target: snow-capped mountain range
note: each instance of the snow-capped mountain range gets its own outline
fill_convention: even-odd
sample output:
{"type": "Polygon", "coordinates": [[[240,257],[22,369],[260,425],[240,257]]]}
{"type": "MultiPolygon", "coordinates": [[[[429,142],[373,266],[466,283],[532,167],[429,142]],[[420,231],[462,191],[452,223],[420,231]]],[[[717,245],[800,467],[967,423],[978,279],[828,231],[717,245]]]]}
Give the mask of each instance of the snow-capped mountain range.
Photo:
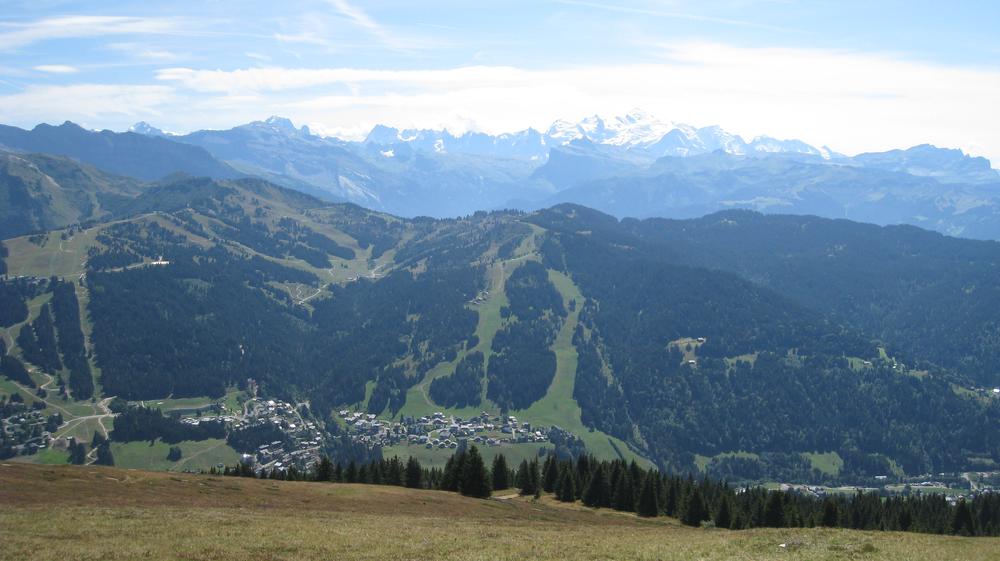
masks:
{"type": "Polygon", "coordinates": [[[618,216],[691,218],[729,207],[854,219],[879,224],[914,224],[954,235],[1000,240],[1000,175],[985,158],[969,156],[958,150],[925,145],[848,157],[798,141],[760,137],[747,141],[718,127],[694,127],[661,121],[637,110],[622,116],[606,119],[596,116],[577,121],[559,120],[543,132],[535,129],[496,135],[474,132],[456,135],[444,130],[402,130],[382,125],[374,127],[365,140],[353,141],[319,135],[284,118],[273,117],[223,130],[201,130],[179,136],[138,122],[130,132],[90,131],[71,123],[56,126],[41,124],[30,130],[0,125],[0,150],[68,156],[112,173],[154,181],[180,174],[228,179],[251,175],[328,200],[345,201],[403,216],[462,216],[483,209],[518,208],[529,210],[563,202],[582,204],[618,216]]]}
{"type": "Polygon", "coordinates": [[[563,119],[555,121],[544,133],[531,129],[494,136],[473,132],[455,136],[445,130],[419,129],[398,129],[382,125],[375,126],[364,142],[368,144],[390,145],[402,143],[409,144],[417,148],[439,152],[464,153],[519,158],[544,159],[551,147],[582,141],[617,148],[638,158],[653,159],[668,156],[684,157],[709,153],[719,150],[735,155],[787,153],[819,156],[825,159],[842,157],[826,147],[818,148],[798,140],[781,140],[766,136],[757,137],[749,142],[717,126],[697,128],[689,125],[662,121],[638,108],[624,115],[606,119],[596,115],[575,122],[563,119]]]}

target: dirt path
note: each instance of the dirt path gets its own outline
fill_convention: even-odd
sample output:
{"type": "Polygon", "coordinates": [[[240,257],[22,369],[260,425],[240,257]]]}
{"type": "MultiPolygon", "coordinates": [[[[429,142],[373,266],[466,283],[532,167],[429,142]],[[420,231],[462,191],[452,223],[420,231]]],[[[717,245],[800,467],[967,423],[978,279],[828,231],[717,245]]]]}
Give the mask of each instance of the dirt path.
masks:
{"type": "MultiPolygon", "coordinates": [[[[10,380],[13,384],[23,391],[32,396],[36,399],[45,403],[51,407],[58,410],[68,417],[76,418],[76,416],[67,410],[57,404],[53,403],[46,398],[38,397],[33,389],[28,388],[16,381],[10,380]]],[[[49,377],[50,379],[45,385],[52,383],[53,379],[48,374],[42,373],[44,375],[49,377]]],[[[46,390],[50,392],[54,390],[46,390]]]]}
{"type": "MultiPolygon", "coordinates": [[[[332,280],[318,287],[310,296],[301,297],[301,289],[297,287],[297,294],[293,298],[297,299],[299,304],[304,304],[319,295],[331,285],[338,281],[332,280]]],[[[378,271],[386,265],[384,264],[379,264],[368,273],[369,278],[376,279],[378,278],[378,271]]],[[[363,277],[359,274],[347,280],[346,282],[354,282],[363,277]]],[[[331,277],[335,276],[333,266],[328,270],[331,277]]]]}
{"type": "Polygon", "coordinates": [[[208,448],[199,451],[186,458],[182,458],[182,460],[174,467],[179,468],[184,467],[189,461],[207,452],[215,450],[222,446],[226,445],[225,441],[221,442],[208,448]]]}

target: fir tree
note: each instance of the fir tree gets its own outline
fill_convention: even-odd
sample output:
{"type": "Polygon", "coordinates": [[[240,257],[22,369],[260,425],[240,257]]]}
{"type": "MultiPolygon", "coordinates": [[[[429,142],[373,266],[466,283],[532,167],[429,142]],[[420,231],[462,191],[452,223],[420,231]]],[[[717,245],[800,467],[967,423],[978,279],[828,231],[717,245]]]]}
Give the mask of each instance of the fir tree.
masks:
{"type": "Polygon", "coordinates": [[[388,462],[383,479],[385,484],[397,486],[402,486],[404,483],[403,466],[398,457],[396,455],[388,462]]]}
{"type": "Polygon", "coordinates": [[[679,486],[675,479],[671,479],[668,483],[664,485],[664,502],[663,506],[665,514],[668,516],[677,516],[678,504],[679,486]]]}
{"type": "Polygon", "coordinates": [[[114,458],[110,446],[110,442],[105,441],[97,448],[95,464],[106,466],[114,466],[115,464],[114,458]]]}
{"type": "Polygon", "coordinates": [[[608,498],[609,493],[607,489],[608,484],[606,472],[603,467],[598,467],[591,476],[582,496],[583,504],[590,507],[598,507],[607,506],[608,498]]]}
{"type": "Polygon", "coordinates": [[[637,505],[637,515],[647,517],[656,517],[659,513],[658,496],[656,490],[656,485],[654,480],[657,476],[654,471],[649,471],[644,478],[637,505]]]}
{"type": "Polygon", "coordinates": [[[442,490],[456,492],[460,490],[461,481],[464,473],[464,465],[467,459],[467,452],[463,451],[458,451],[447,460],[442,477],[440,486],[442,490]]]}
{"type": "Polygon", "coordinates": [[[315,470],[316,470],[315,477],[316,481],[324,482],[333,480],[333,468],[332,463],[328,457],[323,455],[317,463],[315,470]]]}
{"type": "Polygon", "coordinates": [[[465,456],[465,460],[462,468],[459,489],[462,495],[480,498],[485,498],[489,497],[491,493],[489,475],[482,458],[476,446],[472,445],[465,456]]]}
{"type": "Polygon", "coordinates": [[[174,462],[179,461],[182,457],[182,449],[178,446],[171,446],[168,451],[167,460],[174,462]]]}
{"type": "Polygon", "coordinates": [[[533,496],[537,499],[539,498],[542,490],[541,485],[541,479],[538,460],[535,458],[529,464],[529,475],[531,479],[531,485],[534,490],[533,496]]]}
{"type": "Polygon", "coordinates": [[[634,511],[634,505],[632,487],[630,480],[630,473],[626,470],[621,470],[612,497],[612,507],[617,510],[622,511],[634,511]]]}
{"type": "Polygon", "coordinates": [[[543,467],[542,489],[547,493],[551,493],[555,491],[559,475],[559,466],[554,454],[549,454],[547,457],[543,467]]]}
{"type": "Polygon", "coordinates": [[[358,482],[358,467],[355,461],[351,460],[348,465],[347,469],[345,471],[344,476],[345,482],[350,483],[354,483],[358,482]]]}
{"type": "Polygon", "coordinates": [[[409,488],[421,488],[423,485],[423,471],[419,462],[413,455],[407,460],[406,471],[405,486],[409,488]]]}
{"type": "Polygon", "coordinates": [[[701,493],[697,487],[692,487],[690,493],[686,496],[680,511],[680,519],[683,524],[690,526],[700,526],[701,522],[708,518],[706,508],[701,493]]]}
{"type": "Polygon", "coordinates": [[[492,475],[492,489],[495,491],[505,490],[510,487],[509,480],[509,471],[506,460],[503,454],[497,454],[493,462],[491,471],[492,475]]]}
{"type": "Polygon", "coordinates": [[[951,526],[951,533],[959,535],[970,536],[975,535],[974,525],[972,515],[968,505],[964,498],[958,502],[954,511],[951,526]]]}
{"type": "Polygon", "coordinates": [[[70,439],[69,447],[68,447],[70,454],[68,461],[72,464],[77,465],[83,465],[86,461],[87,452],[86,447],[82,442],[77,441],[75,437],[70,439]]]}
{"type": "Polygon", "coordinates": [[[783,494],[780,492],[770,492],[765,505],[763,525],[766,527],[778,528],[786,526],[785,517],[785,509],[783,499],[783,494]]]}
{"type": "Polygon", "coordinates": [[[557,482],[557,499],[563,502],[573,502],[576,498],[576,492],[572,468],[565,464],[563,464],[560,470],[557,482]]]}
{"type": "Polygon", "coordinates": [[[836,503],[830,498],[828,497],[824,499],[822,509],[821,525],[825,527],[836,527],[838,523],[838,511],[836,503]]]}
{"type": "Polygon", "coordinates": [[[529,473],[529,465],[527,460],[523,460],[519,466],[515,476],[515,484],[520,490],[520,495],[530,495],[534,494],[534,489],[531,482],[531,477],[529,473]]]}
{"type": "Polygon", "coordinates": [[[725,529],[729,529],[732,524],[732,518],[729,498],[724,496],[720,501],[713,520],[715,527],[725,529]]]}

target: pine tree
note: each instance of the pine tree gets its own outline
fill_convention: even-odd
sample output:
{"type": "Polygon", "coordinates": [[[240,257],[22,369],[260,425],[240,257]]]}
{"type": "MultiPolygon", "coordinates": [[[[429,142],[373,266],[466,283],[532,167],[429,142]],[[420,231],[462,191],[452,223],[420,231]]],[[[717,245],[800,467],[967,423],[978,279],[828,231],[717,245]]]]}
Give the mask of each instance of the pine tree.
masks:
{"type": "Polygon", "coordinates": [[[459,486],[459,490],[462,495],[480,498],[485,498],[489,497],[491,493],[489,475],[482,458],[476,446],[472,445],[465,456],[463,464],[459,486]]]}
{"type": "Polygon", "coordinates": [[[678,482],[672,478],[668,483],[664,485],[664,502],[663,506],[665,514],[668,516],[676,516],[678,509],[678,482]]]}
{"type": "Polygon", "coordinates": [[[680,519],[683,524],[696,527],[700,526],[701,522],[707,519],[707,513],[701,493],[697,487],[692,487],[690,493],[686,496],[680,511],[680,519]]]}
{"type": "Polygon", "coordinates": [[[398,457],[394,456],[388,463],[384,478],[384,482],[389,485],[400,486],[404,485],[404,471],[403,466],[398,457]]]}
{"type": "Polygon", "coordinates": [[[559,466],[554,454],[549,454],[547,457],[543,467],[542,489],[547,493],[551,493],[555,491],[559,475],[559,466]]]}
{"type": "Polygon", "coordinates": [[[959,535],[970,536],[975,535],[975,530],[971,511],[964,498],[958,502],[954,511],[951,526],[951,533],[959,535]]]}
{"type": "Polygon", "coordinates": [[[503,454],[497,454],[493,462],[491,471],[492,475],[492,489],[495,491],[505,490],[509,488],[509,471],[506,460],[503,454]]]}
{"type": "Polygon", "coordinates": [[[659,509],[658,498],[654,478],[658,477],[655,472],[651,471],[644,477],[637,505],[637,512],[639,516],[648,517],[656,517],[659,513],[659,509]]]}
{"type": "Polygon", "coordinates": [[[573,470],[567,465],[563,463],[557,481],[557,499],[563,502],[574,502],[576,498],[576,493],[573,470]]]}
{"type": "Polygon", "coordinates": [[[345,482],[350,483],[354,483],[358,482],[359,477],[358,467],[355,461],[351,460],[349,463],[344,475],[345,482]]]}
{"type": "Polygon", "coordinates": [[[77,441],[75,437],[70,439],[69,448],[70,455],[69,459],[69,463],[76,465],[83,465],[86,461],[87,452],[86,447],[82,442],[77,441]]]}
{"type": "Polygon", "coordinates": [[[529,465],[527,460],[522,460],[522,461],[518,468],[515,478],[515,484],[520,490],[520,495],[530,495],[534,494],[534,489],[531,484],[531,477],[529,473],[529,465]]]}
{"type": "Polygon", "coordinates": [[[538,460],[535,457],[529,464],[529,475],[531,479],[531,485],[534,491],[533,494],[534,498],[539,498],[542,490],[541,485],[541,479],[538,460]]]}
{"type": "Polygon", "coordinates": [[[182,449],[178,446],[171,446],[168,451],[167,460],[174,462],[179,461],[182,457],[182,449]]]}
{"type": "Polygon", "coordinates": [[[464,472],[464,466],[467,459],[467,451],[458,451],[447,460],[442,477],[440,486],[442,490],[455,492],[460,491],[461,482],[464,472]]]}
{"type": "Polygon", "coordinates": [[[609,494],[607,488],[608,484],[607,480],[607,476],[604,468],[599,466],[592,474],[583,494],[582,499],[584,505],[591,507],[599,507],[606,506],[606,501],[609,494]]]}
{"type": "Polygon", "coordinates": [[[825,527],[836,527],[838,524],[838,509],[836,503],[831,498],[827,497],[823,501],[821,525],[825,527]]]}
{"type": "Polygon", "coordinates": [[[783,499],[783,494],[780,492],[769,492],[767,501],[765,505],[763,525],[766,527],[778,528],[786,526],[785,517],[785,511],[783,499]]]}
{"type": "Polygon", "coordinates": [[[716,528],[729,529],[732,524],[732,520],[730,504],[730,499],[724,495],[720,500],[716,513],[713,520],[716,528]]]}
{"type": "Polygon", "coordinates": [[[406,469],[405,486],[409,488],[421,488],[423,484],[423,470],[418,460],[414,456],[410,456],[407,462],[406,469]]]}
{"type": "Polygon", "coordinates": [[[577,487],[577,498],[582,500],[582,495],[589,483],[592,473],[592,466],[593,458],[586,454],[582,454],[577,458],[575,475],[577,487]]]}
{"type": "Polygon", "coordinates": [[[113,455],[111,451],[109,442],[105,441],[97,448],[95,464],[106,466],[114,466],[115,464],[113,455]]]}
{"type": "Polygon", "coordinates": [[[324,482],[333,480],[333,468],[332,463],[328,457],[323,455],[317,463],[315,468],[316,472],[315,475],[316,481],[324,482]]]}
{"type": "Polygon", "coordinates": [[[621,470],[620,475],[615,486],[612,498],[612,506],[615,510],[624,511],[633,511],[635,507],[633,499],[632,486],[630,479],[630,473],[626,470],[621,470]]]}

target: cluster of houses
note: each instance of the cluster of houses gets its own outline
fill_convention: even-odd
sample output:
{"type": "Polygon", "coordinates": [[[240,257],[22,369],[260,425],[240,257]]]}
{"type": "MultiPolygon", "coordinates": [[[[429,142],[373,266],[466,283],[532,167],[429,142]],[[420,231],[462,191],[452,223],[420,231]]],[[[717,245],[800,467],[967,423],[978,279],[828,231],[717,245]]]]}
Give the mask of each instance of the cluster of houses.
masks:
{"type": "Polygon", "coordinates": [[[29,455],[49,446],[52,439],[46,418],[40,411],[28,409],[27,407],[17,407],[14,413],[0,420],[0,457],[9,457],[17,455],[29,455]]]}
{"type": "Polygon", "coordinates": [[[972,391],[981,397],[985,397],[1000,398],[1000,387],[996,388],[974,387],[970,389],[972,391]]]}
{"type": "Polygon", "coordinates": [[[347,427],[352,440],[371,446],[390,446],[401,443],[423,446],[428,449],[456,449],[462,441],[487,446],[499,446],[512,443],[545,442],[549,441],[549,429],[533,427],[527,422],[519,422],[515,416],[492,416],[486,412],[469,419],[445,415],[442,411],[418,418],[405,417],[400,421],[390,421],[379,419],[374,415],[347,410],[341,410],[338,415],[347,427]]]}
{"type": "Polygon", "coordinates": [[[244,454],[240,461],[254,466],[256,470],[267,469],[287,470],[293,466],[303,471],[319,460],[325,441],[325,434],[313,421],[306,419],[294,405],[286,402],[255,397],[247,401],[244,408],[245,412],[232,427],[237,430],[268,424],[280,430],[287,438],[260,445],[253,454],[244,454]]]}
{"type": "Polygon", "coordinates": [[[483,303],[489,299],[490,292],[488,290],[484,290],[467,303],[474,305],[483,303]]]}
{"type": "Polygon", "coordinates": [[[199,410],[180,419],[181,423],[197,426],[204,422],[224,422],[230,431],[236,431],[269,425],[279,430],[286,438],[261,445],[252,453],[242,455],[241,462],[250,465],[256,470],[271,469],[286,470],[292,467],[303,470],[313,465],[319,458],[326,439],[324,431],[314,422],[304,417],[293,404],[277,400],[252,397],[244,405],[242,412],[228,411],[220,402],[199,410]]]}

